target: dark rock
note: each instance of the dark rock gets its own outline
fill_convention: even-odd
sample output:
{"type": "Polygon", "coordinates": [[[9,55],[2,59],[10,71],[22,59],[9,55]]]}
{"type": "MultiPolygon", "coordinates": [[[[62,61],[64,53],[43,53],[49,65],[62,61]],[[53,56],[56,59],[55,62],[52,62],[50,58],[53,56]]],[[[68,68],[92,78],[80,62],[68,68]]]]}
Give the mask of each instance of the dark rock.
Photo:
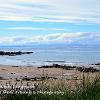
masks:
{"type": "Polygon", "coordinates": [[[14,73],[9,73],[12,74],[16,74],[14,73]]]}
{"type": "Polygon", "coordinates": [[[99,70],[92,67],[86,68],[81,67],[77,67],[77,70],[81,72],[99,72],[99,70]]]}
{"type": "Polygon", "coordinates": [[[71,70],[75,69],[81,72],[99,72],[100,70],[97,69],[92,67],[87,68],[83,67],[79,67],[75,66],[65,65],[54,64],[52,65],[45,65],[37,68],[61,68],[67,70],[71,70]]]}
{"type": "Polygon", "coordinates": [[[37,68],[60,68],[68,70],[72,70],[72,69],[76,68],[76,66],[64,65],[55,64],[51,65],[45,65],[37,68]]]}
{"type": "Polygon", "coordinates": [[[14,67],[21,67],[19,66],[11,66],[14,67]]]}
{"type": "Polygon", "coordinates": [[[5,80],[3,79],[5,78],[0,76],[0,80],[5,80]]]}
{"type": "Polygon", "coordinates": [[[100,65],[100,63],[96,63],[98,64],[94,64],[96,65],[100,65]]]}
{"type": "Polygon", "coordinates": [[[15,56],[25,54],[30,54],[34,52],[20,52],[22,51],[14,52],[8,52],[0,51],[0,55],[3,56],[15,56]]]}

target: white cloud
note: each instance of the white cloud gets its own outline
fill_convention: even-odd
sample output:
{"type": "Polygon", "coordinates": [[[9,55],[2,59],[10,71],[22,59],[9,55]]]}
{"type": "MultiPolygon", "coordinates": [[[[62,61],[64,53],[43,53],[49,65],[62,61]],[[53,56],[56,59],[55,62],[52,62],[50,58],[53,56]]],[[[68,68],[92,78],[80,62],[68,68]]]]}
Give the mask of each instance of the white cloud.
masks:
{"type": "Polygon", "coordinates": [[[21,44],[36,43],[69,43],[76,42],[76,40],[80,39],[81,37],[81,39],[88,36],[86,36],[86,33],[77,32],[79,33],[57,33],[53,34],[41,35],[37,35],[29,37],[25,36],[21,36],[9,37],[4,37],[0,38],[0,44],[21,44]]]}
{"type": "Polygon", "coordinates": [[[82,22],[93,23],[100,23],[100,0],[0,0],[0,19],[2,20],[6,20],[23,21],[34,21],[51,22],[65,22],[78,23],[82,22]]]}
{"type": "Polygon", "coordinates": [[[6,29],[15,30],[44,30],[42,31],[49,30],[66,30],[62,28],[42,28],[30,27],[14,27],[12,28],[8,28],[6,29]]]}

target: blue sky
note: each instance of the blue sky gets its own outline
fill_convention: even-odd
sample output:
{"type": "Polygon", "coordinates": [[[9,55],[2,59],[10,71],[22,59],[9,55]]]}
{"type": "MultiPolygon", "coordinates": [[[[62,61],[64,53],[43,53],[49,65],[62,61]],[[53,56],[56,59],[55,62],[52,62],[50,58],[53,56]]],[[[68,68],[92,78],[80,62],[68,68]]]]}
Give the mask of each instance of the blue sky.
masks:
{"type": "Polygon", "coordinates": [[[0,45],[18,45],[40,43],[38,44],[45,43],[57,43],[76,44],[99,44],[100,42],[100,0],[0,0],[0,45]]]}

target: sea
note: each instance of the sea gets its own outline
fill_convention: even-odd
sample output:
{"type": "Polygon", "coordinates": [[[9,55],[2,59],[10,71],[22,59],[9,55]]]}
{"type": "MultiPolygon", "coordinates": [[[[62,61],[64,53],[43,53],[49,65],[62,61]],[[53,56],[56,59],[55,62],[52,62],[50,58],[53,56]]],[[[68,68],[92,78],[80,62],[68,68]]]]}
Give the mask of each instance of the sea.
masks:
{"type": "Polygon", "coordinates": [[[98,46],[76,46],[60,45],[34,45],[28,46],[29,45],[25,46],[0,46],[0,51],[12,51],[12,52],[16,51],[20,51],[24,52],[25,51],[29,52],[30,51],[35,53],[30,54],[26,54],[14,56],[1,56],[0,54],[0,64],[5,65],[23,66],[38,66],[52,64],[93,64],[100,63],[100,47],[98,46]]]}

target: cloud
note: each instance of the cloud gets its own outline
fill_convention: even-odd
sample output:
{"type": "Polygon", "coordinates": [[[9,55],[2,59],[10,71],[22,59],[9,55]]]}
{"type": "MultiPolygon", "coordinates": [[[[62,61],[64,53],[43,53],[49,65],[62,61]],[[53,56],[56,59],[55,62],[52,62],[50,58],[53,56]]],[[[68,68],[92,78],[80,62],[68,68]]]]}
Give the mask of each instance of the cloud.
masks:
{"type": "Polygon", "coordinates": [[[90,23],[99,23],[100,25],[100,0],[67,0],[0,0],[0,20],[4,20],[9,21],[7,20],[14,21],[27,21],[49,22],[60,22],[77,23],[83,23],[81,22],[90,23]]]}
{"type": "Polygon", "coordinates": [[[57,33],[53,34],[41,35],[37,35],[29,37],[25,36],[21,36],[9,37],[4,37],[0,38],[0,44],[25,44],[34,43],[32,44],[37,43],[71,43],[78,42],[82,40],[85,40],[87,37],[92,38],[89,36],[91,36],[89,32],[88,34],[90,35],[88,36],[87,33],[79,32],[76,33],[57,33]]]}
{"type": "Polygon", "coordinates": [[[42,28],[30,27],[14,27],[12,28],[8,28],[6,29],[13,30],[44,30],[42,31],[49,30],[66,30],[62,28],[42,28]]]}

